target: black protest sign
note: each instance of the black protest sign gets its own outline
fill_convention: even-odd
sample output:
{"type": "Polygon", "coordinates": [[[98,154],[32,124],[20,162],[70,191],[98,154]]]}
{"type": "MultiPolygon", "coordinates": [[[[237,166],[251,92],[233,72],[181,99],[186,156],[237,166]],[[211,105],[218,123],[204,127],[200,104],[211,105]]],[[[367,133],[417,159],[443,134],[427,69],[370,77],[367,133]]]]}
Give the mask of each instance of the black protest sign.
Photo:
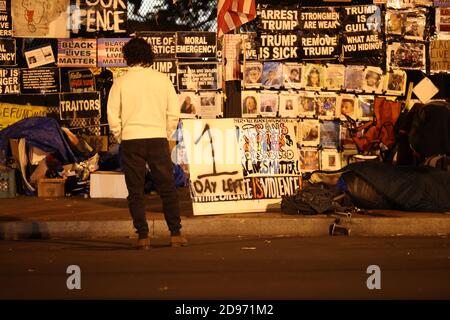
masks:
{"type": "Polygon", "coordinates": [[[216,33],[212,32],[177,32],[177,41],[176,58],[215,58],[217,51],[216,37],[216,33]]]}
{"type": "Polygon", "coordinates": [[[95,78],[92,72],[88,69],[82,69],[78,70],[68,71],[69,86],[71,92],[91,92],[96,90],[95,85],[95,78]]]}
{"type": "Polygon", "coordinates": [[[12,28],[11,16],[9,12],[0,12],[0,37],[13,37],[12,28]]]}
{"type": "Polygon", "coordinates": [[[366,65],[381,65],[384,55],[382,34],[381,31],[381,10],[379,6],[375,5],[363,5],[359,6],[353,6],[343,7],[343,32],[342,49],[344,58],[346,61],[362,63],[366,65]]]}
{"type": "Polygon", "coordinates": [[[256,33],[254,32],[249,32],[247,33],[241,33],[239,34],[241,38],[242,42],[242,52],[246,59],[255,60],[259,59],[258,58],[258,54],[257,47],[255,39],[256,37],[256,33]]]}
{"type": "Polygon", "coordinates": [[[178,86],[179,90],[218,90],[218,71],[216,63],[210,63],[202,64],[204,63],[192,64],[184,64],[180,63],[178,66],[178,86]]]}
{"type": "Polygon", "coordinates": [[[339,34],[332,35],[324,34],[314,34],[302,34],[300,42],[300,56],[304,59],[334,59],[338,57],[340,53],[340,49],[341,45],[339,39],[339,34]]]}
{"type": "Polygon", "coordinates": [[[156,61],[152,64],[152,68],[167,75],[175,87],[177,86],[177,63],[176,59],[173,59],[169,60],[160,60],[156,61]]]}
{"type": "Polygon", "coordinates": [[[16,65],[16,41],[13,39],[1,39],[0,37],[0,66],[12,66],[16,65]]]}
{"type": "Polygon", "coordinates": [[[60,82],[60,75],[59,68],[37,68],[33,69],[22,69],[21,76],[21,92],[25,94],[54,93],[59,92],[60,82]]]}
{"type": "Polygon", "coordinates": [[[176,32],[138,32],[136,36],[141,37],[147,41],[152,47],[154,53],[155,59],[172,59],[176,57],[176,32]]]}
{"type": "Polygon", "coordinates": [[[86,92],[84,93],[64,93],[60,94],[60,120],[67,120],[83,118],[99,118],[101,114],[100,92],[86,92]]]}
{"type": "Polygon", "coordinates": [[[305,32],[335,32],[340,29],[341,25],[341,12],[335,7],[306,7],[302,8],[299,16],[299,29],[305,32]]]}
{"type": "Polygon", "coordinates": [[[126,33],[127,13],[127,0],[71,0],[71,29],[74,34],[94,33],[115,34],[126,33]]]}
{"type": "Polygon", "coordinates": [[[20,87],[19,83],[20,77],[20,69],[0,69],[0,94],[16,94],[20,93],[20,87]]]}
{"type": "Polygon", "coordinates": [[[299,37],[298,33],[294,32],[287,32],[285,33],[277,33],[275,34],[263,33],[259,35],[259,58],[263,60],[272,60],[289,59],[293,59],[298,58],[298,45],[299,37]]]}
{"type": "Polygon", "coordinates": [[[299,10],[294,8],[277,7],[267,6],[261,6],[257,13],[259,24],[259,29],[266,31],[291,31],[296,29],[298,25],[299,10]]]}

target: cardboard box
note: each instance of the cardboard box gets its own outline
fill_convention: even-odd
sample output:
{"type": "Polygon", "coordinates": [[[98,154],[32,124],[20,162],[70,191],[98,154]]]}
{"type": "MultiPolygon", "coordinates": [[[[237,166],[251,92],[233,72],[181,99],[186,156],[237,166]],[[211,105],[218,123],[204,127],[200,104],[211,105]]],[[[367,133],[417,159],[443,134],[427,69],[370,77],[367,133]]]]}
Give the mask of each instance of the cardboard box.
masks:
{"type": "Polygon", "coordinates": [[[124,173],[120,172],[102,171],[98,171],[90,174],[90,198],[107,198],[126,199],[128,196],[128,191],[126,186],[125,177],[124,173]]]}
{"type": "Polygon", "coordinates": [[[65,183],[66,179],[62,178],[56,178],[48,179],[50,178],[45,178],[43,179],[39,179],[38,186],[38,197],[65,197],[65,183]]]}

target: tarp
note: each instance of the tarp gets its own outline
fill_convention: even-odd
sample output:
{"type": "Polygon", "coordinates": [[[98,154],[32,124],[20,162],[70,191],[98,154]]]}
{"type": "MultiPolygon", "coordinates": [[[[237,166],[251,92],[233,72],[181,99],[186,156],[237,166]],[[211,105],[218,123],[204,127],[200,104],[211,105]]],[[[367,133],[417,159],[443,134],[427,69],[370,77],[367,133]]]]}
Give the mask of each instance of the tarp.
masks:
{"type": "MultiPolygon", "coordinates": [[[[351,164],[342,169],[344,181],[347,173],[355,174],[362,179],[393,206],[388,208],[376,208],[379,209],[392,209],[408,211],[437,212],[450,212],[450,172],[445,171],[429,167],[397,166],[391,164],[374,161],[365,161],[351,164]]],[[[366,198],[370,195],[356,192],[351,194],[352,198],[360,198],[375,203],[381,203],[376,199],[372,200],[366,198]]],[[[347,190],[352,189],[347,185],[347,190]]],[[[364,188],[356,188],[361,191],[364,188]]]]}
{"type": "Polygon", "coordinates": [[[47,117],[34,117],[30,118],[24,119],[0,131],[0,148],[6,150],[8,146],[8,139],[15,139],[26,138],[27,143],[44,151],[49,153],[53,153],[63,164],[77,163],[78,161],[65,138],[57,120],[47,117]]]}

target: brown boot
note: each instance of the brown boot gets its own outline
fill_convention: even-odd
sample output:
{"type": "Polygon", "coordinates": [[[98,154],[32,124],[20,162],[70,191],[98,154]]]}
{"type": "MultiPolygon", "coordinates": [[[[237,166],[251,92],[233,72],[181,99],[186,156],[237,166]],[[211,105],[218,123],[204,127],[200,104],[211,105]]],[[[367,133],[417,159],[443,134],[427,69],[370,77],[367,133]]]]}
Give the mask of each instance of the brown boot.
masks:
{"type": "Polygon", "coordinates": [[[171,236],[171,245],[172,247],[176,247],[187,246],[188,242],[186,238],[182,235],[177,235],[179,236],[171,236]]]}
{"type": "Polygon", "coordinates": [[[141,250],[149,250],[150,248],[150,242],[149,238],[145,238],[143,239],[138,239],[136,246],[136,249],[141,250]]]}

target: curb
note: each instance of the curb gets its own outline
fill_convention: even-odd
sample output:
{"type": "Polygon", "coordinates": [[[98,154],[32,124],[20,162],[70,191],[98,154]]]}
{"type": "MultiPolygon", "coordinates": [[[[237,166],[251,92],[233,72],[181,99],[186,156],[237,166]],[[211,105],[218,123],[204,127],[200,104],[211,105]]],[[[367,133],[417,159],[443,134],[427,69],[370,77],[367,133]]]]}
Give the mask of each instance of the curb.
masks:
{"type": "MultiPolygon", "coordinates": [[[[310,216],[251,218],[203,217],[186,218],[182,219],[183,231],[188,236],[292,236],[302,237],[325,236],[329,235],[331,225],[336,222],[336,217],[325,216],[310,216]]],[[[128,237],[136,237],[131,220],[111,220],[109,221],[51,221],[47,222],[21,221],[0,223],[0,239],[7,240],[30,239],[75,238],[128,237]]],[[[339,218],[339,225],[349,229],[349,236],[368,236],[373,237],[396,236],[437,236],[450,235],[450,215],[434,217],[363,217],[339,218]]],[[[160,219],[148,219],[150,236],[157,237],[170,236],[165,221],[160,219]]]]}

